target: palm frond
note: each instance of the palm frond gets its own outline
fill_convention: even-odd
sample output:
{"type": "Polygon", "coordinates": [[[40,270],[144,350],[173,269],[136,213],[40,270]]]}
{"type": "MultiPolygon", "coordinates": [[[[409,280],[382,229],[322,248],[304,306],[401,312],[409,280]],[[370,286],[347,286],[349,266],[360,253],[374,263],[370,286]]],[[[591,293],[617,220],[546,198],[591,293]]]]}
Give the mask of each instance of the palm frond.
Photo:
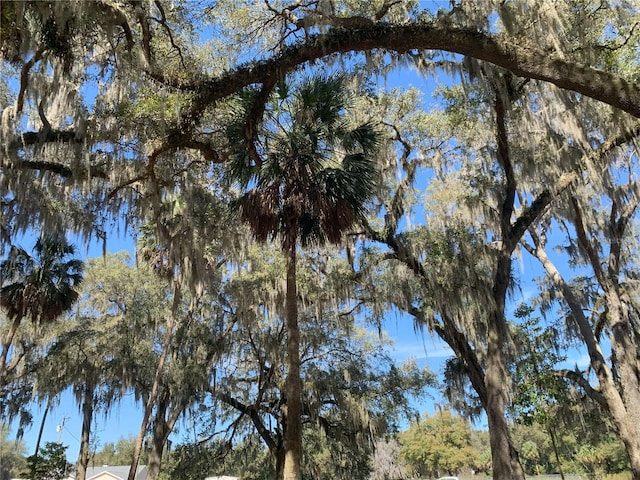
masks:
{"type": "Polygon", "coordinates": [[[280,225],[279,216],[281,208],[281,199],[278,184],[274,184],[262,189],[255,188],[246,193],[240,200],[241,207],[240,218],[249,225],[256,239],[261,242],[264,242],[275,237],[279,230],[280,225]]]}
{"type": "Polygon", "coordinates": [[[376,129],[373,123],[367,122],[349,131],[345,132],[342,137],[343,147],[348,152],[360,151],[366,154],[377,152],[381,145],[382,141],[382,133],[376,129]]]}
{"type": "Polygon", "coordinates": [[[370,122],[350,129],[344,116],[351,100],[343,76],[316,76],[303,79],[297,88],[279,88],[279,93],[289,95],[269,117],[271,124],[262,126],[264,138],[261,145],[266,146],[263,165],[247,174],[248,157],[240,150],[228,165],[228,175],[237,177],[246,188],[252,180],[251,189],[242,195],[236,205],[241,208],[241,218],[249,224],[257,240],[265,241],[279,234],[289,242],[298,240],[304,246],[312,242],[339,242],[343,234],[364,214],[366,202],[374,192],[377,182],[375,155],[382,141],[381,135],[370,122]]]}
{"type": "Polygon", "coordinates": [[[10,318],[15,320],[27,317],[35,323],[45,323],[53,321],[70,309],[77,300],[79,295],[77,289],[83,278],[84,263],[76,259],[67,260],[67,257],[75,253],[75,247],[67,242],[66,238],[55,236],[44,236],[37,240],[33,250],[35,255],[30,255],[20,248],[13,247],[8,258],[0,266],[3,284],[0,290],[0,304],[10,318]]]}

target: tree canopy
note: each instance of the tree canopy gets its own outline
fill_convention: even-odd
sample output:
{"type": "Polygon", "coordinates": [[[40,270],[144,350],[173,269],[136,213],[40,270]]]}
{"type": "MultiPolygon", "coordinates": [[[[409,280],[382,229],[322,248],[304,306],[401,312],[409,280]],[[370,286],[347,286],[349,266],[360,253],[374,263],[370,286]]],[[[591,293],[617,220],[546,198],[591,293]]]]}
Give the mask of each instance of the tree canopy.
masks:
{"type": "Polygon", "coordinates": [[[470,69],[466,59],[494,64],[522,79],[538,80],[615,107],[620,122],[640,116],[640,90],[633,48],[639,35],[633,25],[638,12],[631,3],[605,7],[586,2],[454,2],[450,9],[421,10],[420,1],[376,1],[364,6],[356,2],[313,2],[290,5],[278,2],[260,2],[256,4],[157,2],[11,2],[2,9],[2,55],[5,65],[2,124],[3,162],[3,242],[40,221],[48,229],[72,226],[90,237],[102,238],[108,229],[108,214],[133,220],[141,210],[160,201],[163,191],[175,189],[182,174],[227,159],[229,149],[222,137],[228,101],[250,87],[258,91],[246,118],[244,138],[250,152],[255,148],[256,127],[265,110],[265,101],[285,76],[307,68],[355,70],[363,62],[384,73],[407,65],[426,75],[457,75],[470,69]],[[52,181],[31,185],[25,180],[35,175],[52,181]]]}
{"type": "MultiPolygon", "coordinates": [[[[494,479],[522,479],[543,447],[516,441],[512,422],[536,420],[551,425],[540,410],[596,412],[624,445],[634,480],[640,479],[640,374],[637,271],[638,139],[640,132],[640,9],[636,2],[576,0],[465,0],[431,4],[414,0],[172,1],[61,1],[3,2],[0,14],[0,109],[0,249],[9,259],[30,261],[15,245],[24,233],[105,242],[122,231],[140,238],[137,260],[167,282],[162,301],[170,313],[134,332],[156,355],[145,368],[140,392],[146,412],[136,449],[139,453],[146,428],[153,430],[154,477],[175,418],[197,403],[221,401],[220,390],[207,383],[246,347],[257,353],[297,334],[297,321],[303,334],[325,315],[382,322],[391,311],[400,312],[449,345],[455,357],[446,364],[443,391],[450,406],[471,416],[487,414],[494,479]],[[322,97],[332,117],[315,116],[314,103],[293,93],[309,78],[324,78],[335,94],[322,97]],[[250,235],[288,251],[287,288],[271,274],[283,266],[269,244],[258,248],[250,235]],[[198,382],[195,390],[183,398],[172,381],[188,370],[198,382]],[[206,349],[206,371],[192,370],[188,351],[206,349]],[[561,359],[574,348],[585,354],[589,364],[569,367],[561,359]],[[239,327],[249,317],[267,322],[267,334],[239,327]],[[246,272],[267,295],[256,295],[238,281],[246,272]],[[533,312],[541,324],[539,342],[528,341],[533,312]],[[375,143],[376,179],[362,161],[375,143]],[[207,333],[219,351],[199,344],[191,329],[207,333]],[[230,210],[237,206],[253,232],[236,223],[230,210]],[[298,256],[313,274],[294,272],[298,256]],[[336,241],[336,248],[316,245],[311,239],[336,241]],[[350,105],[340,104],[339,86],[347,91],[350,105]],[[288,330],[278,330],[268,323],[286,319],[288,330]],[[534,261],[537,280],[523,266],[534,261]],[[366,184],[361,193],[349,173],[366,184]],[[345,214],[344,194],[355,210],[345,214]],[[321,127],[339,119],[337,131],[321,127]],[[307,162],[312,151],[324,162],[307,162]],[[304,180],[304,190],[292,188],[296,180],[304,180]],[[415,88],[402,88],[409,75],[415,88]],[[341,265],[331,271],[329,256],[341,265]],[[517,299],[527,304],[513,312],[517,299]]],[[[29,325],[13,334],[9,322],[29,313],[18,300],[3,294],[3,366],[12,347],[19,360],[0,406],[23,404],[39,374],[39,359],[73,354],[51,348],[69,337],[55,325],[29,325]]],[[[292,388],[276,404],[293,408],[296,419],[310,416],[292,388]]],[[[315,461],[332,451],[317,430],[306,430],[317,447],[315,461]]],[[[225,398],[246,414],[251,412],[244,398],[225,398]]],[[[274,378],[268,369],[250,371],[262,380],[274,378]]],[[[563,463],[563,446],[554,444],[556,465],[563,463]]],[[[253,421],[263,442],[269,444],[267,431],[253,421]]],[[[299,376],[294,362],[280,374],[299,376]]],[[[56,317],[71,305],[57,305],[56,317]]],[[[270,405],[274,419],[283,413],[270,405]]],[[[12,286],[2,277],[3,292],[12,286]]]]}

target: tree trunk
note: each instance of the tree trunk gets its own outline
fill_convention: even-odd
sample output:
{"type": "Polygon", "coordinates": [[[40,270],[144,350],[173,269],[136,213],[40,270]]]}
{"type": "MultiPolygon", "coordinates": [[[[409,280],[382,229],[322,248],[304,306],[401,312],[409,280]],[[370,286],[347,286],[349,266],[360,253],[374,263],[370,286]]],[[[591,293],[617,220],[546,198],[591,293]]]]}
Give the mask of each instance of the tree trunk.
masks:
{"type": "Polygon", "coordinates": [[[285,454],[284,449],[280,444],[274,453],[275,461],[275,468],[276,480],[283,480],[284,476],[284,472],[285,454]]]}
{"type": "MultiPolygon", "coordinates": [[[[504,323],[503,308],[504,302],[496,301],[493,307],[494,312],[490,314],[490,338],[487,348],[487,369],[483,369],[465,334],[457,329],[455,319],[443,314],[443,328],[434,327],[436,332],[466,364],[470,381],[484,408],[488,418],[494,477],[495,479],[524,480],[525,472],[519,460],[518,452],[513,445],[509,434],[505,417],[505,358],[502,350],[504,343],[503,336],[499,334],[500,322],[504,323]]],[[[389,236],[386,243],[396,251],[405,264],[410,268],[424,281],[427,274],[420,266],[420,262],[389,236]]],[[[511,262],[507,261],[497,267],[503,271],[503,276],[496,276],[495,282],[502,286],[498,289],[494,289],[494,298],[499,299],[505,295],[508,276],[511,262]]],[[[421,318],[421,312],[417,310],[409,312],[417,318],[421,318]]],[[[429,283],[425,281],[425,288],[429,288],[429,283]]],[[[505,257],[509,259],[508,252],[505,257]]]]}
{"type": "Polygon", "coordinates": [[[51,404],[49,399],[48,401],[44,411],[39,430],[35,448],[34,454],[37,458],[39,452],[39,448],[41,443],[42,436],[45,424],[51,404]]]}
{"type": "Polygon", "coordinates": [[[284,429],[284,461],[283,476],[284,480],[301,480],[302,434],[301,407],[301,385],[299,347],[299,336],[296,273],[296,247],[295,242],[290,242],[286,249],[287,261],[286,323],[287,337],[287,377],[285,383],[285,391],[286,399],[284,429]]]}
{"type": "MultiPolygon", "coordinates": [[[[141,423],[139,432],[134,447],[133,457],[132,459],[128,476],[128,480],[135,480],[136,473],[142,451],[142,448],[146,432],[153,409],[159,386],[161,373],[164,369],[164,359],[166,359],[166,355],[164,353],[157,368],[155,377],[152,385],[152,389],[145,405],[143,416],[141,423]]],[[[170,335],[168,331],[167,336],[170,335]]]]}
{"type": "Polygon", "coordinates": [[[6,377],[8,372],[6,371],[8,354],[10,348],[18,328],[21,322],[21,318],[15,318],[8,332],[3,341],[2,347],[2,351],[0,355],[0,387],[4,387],[6,384],[6,377]]]}
{"type": "MultiPolygon", "coordinates": [[[[513,444],[504,419],[504,408],[492,407],[493,403],[489,401],[487,375],[480,364],[473,348],[469,346],[465,335],[456,328],[455,320],[443,314],[444,328],[436,328],[436,332],[452,349],[458,358],[462,359],[466,366],[470,383],[477,394],[488,417],[492,409],[492,417],[499,419],[493,423],[498,424],[490,434],[494,435],[495,443],[502,446],[502,454],[504,457],[504,444],[507,443],[512,472],[515,472],[514,478],[524,480],[525,476],[524,470],[520,462],[518,453],[513,444]]],[[[500,392],[502,382],[498,381],[497,388],[493,387],[494,395],[500,392]]],[[[494,353],[493,358],[497,358],[494,353]]],[[[499,367],[495,369],[500,371],[499,367]]]]}
{"type": "MultiPolygon", "coordinates": [[[[496,140],[497,144],[496,159],[504,173],[504,197],[500,206],[500,230],[502,245],[497,261],[493,281],[491,311],[488,315],[487,336],[487,363],[485,381],[487,389],[487,403],[485,407],[487,414],[492,456],[493,476],[494,480],[524,480],[525,474],[516,450],[511,443],[505,415],[506,392],[509,375],[507,369],[507,361],[503,350],[506,346],[508,325],[505,316],[505,309],[507,293],[511,280],[512,254],[526,227],[515,227],[525,219],[524,213],[513,226],[511,220],[515,211],[514,207],[517,189],[517,182],[510,154],[507,126],[507,106],[499,88],[494,86],[495,99],[494,108],[496,116],[496,140]]],[[[531,217],[526,223],[528,227],[535,217],[531,217]]],[[[509,98],[507,102],[511,103],[513,99],[509,98]]],[[[500,81],[505,82],[501,76],[500,81]]]]}
{"type": "Polygon", "coordinates": [[[178,419],[186,408],[185,399],[172,403],[171,391],[165,390],[158,400],[156,410],[156,417],[153,428],[153,432],[152,447],[149,458],[149,472],[147,475],[147,480],[157,480],[159,476],[163,458],[164,449],[167,444],[168,438],[173,430],[178,419]]]}
{"type": "Polygon", "coordinates": [[[501,351],[502,346],[497,333],[493,328],[489,333],[488,338],[487,367],[485,377],[485,382],[487,394],[487,403],[485,407],[487,416],[492,458],[493,480],[513,480],[518,478],[512,464],[512,454],[505,414],[504,383],[504,363],[501,351]]]}
{"type": "Polygon", "coordinates": [[[172,312],[169,322],[167,326],[161,356],[155,374],[151,390],[146,403],[140,428],[134,449],[133,457],[127,480],[135,480],[135,477],[141,453],[145,435],[157,396],[161,381],[162,374],[164,373],[164,367],[168,357],[173,335],[174,326],[176,322],[176,314],[181,296],[181,283],[177,279],[174,284],[174,294],[172,312]]]}
{"type": "Polygon", "coordinates": [[[505,357],[503,351],[505,343],[504,338],[500,331],[501,325],[496,325],[500,320],[496,318],[501,316],[499,306],[494,313],[494,317],[490,322],[487,338],[487,366],[485,376],[486,400],[484,406],[487,416],[492,458],[493,480],[525,480],[525,473],[519,458],[518,452],[512,444],[505,415],[507,370],[505,357]]]}
{"type": "Polygon", "coordinates": [[[94,407],[93,396],[94,389],[93,385],[88,383],[84,386],[82,411],[83,413],[83,420],[79,455],[76,470],[76,480],[85,480],[87,467],[89,462],[90,446],[90,433],[94,407]]]}
{"type": "Polygon", "coordinates": [[[147,480],[156,480],[158,479],[162,462],[162,456],[169,432],[165,422],[162,417],[156,417],[156,421],[154,427],[151,449],[149,453],[147,480]]]}
{"type": "Polygon", "coordinates": [[[622,388],[620,394],[623,408],[612,403],[610,409],[615,422],[618,428],[620,437],[624,444],[629,457],[633,480],[640,480],[640,391],[637,352],[638,346],[630,339],[634,336],[630,330],[631,319],[625,314],[625,308],[619,296],[618,289],[614,287],[609,289],[606,295],[611,321],[612,336],[611,341],[612,350],[615,355],[622,388]]]}
{"type": "Polygon", "coordinates": [[[561,480],[565,480],[564,472],[563,471],[561,461],[558,450],[555,432],[551,425],[549,420],[547,420],[547,429],[549,433],[551,441],[554,454],[558,468],[559,473],[561,477],[561,480]]]}

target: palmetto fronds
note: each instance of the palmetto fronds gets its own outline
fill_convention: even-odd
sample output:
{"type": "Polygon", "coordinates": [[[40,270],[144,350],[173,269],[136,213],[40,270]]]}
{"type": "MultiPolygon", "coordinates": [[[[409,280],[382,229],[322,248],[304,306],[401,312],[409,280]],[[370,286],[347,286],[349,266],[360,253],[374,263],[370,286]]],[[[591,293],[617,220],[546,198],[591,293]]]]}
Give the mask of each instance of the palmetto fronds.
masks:
{"type": "Polygon", "coordinates": [[[70,309],[77,299],[79,294],[76,288],[82,280],[83,262],[76,259],[67,259],[75,253],[75,247],[63,238],[49,236],[38,239],[34,247],[34,256],[29,255],[24,249],[13,246],[7,259],[0,264],[0,276],[2,280],[2,287],[0,291],[0,304],[10,319],[28,318],[35,323],[47,323],[53,321],[65,312],[70,309]]]}
{"type": "MultiPolygon", "coordinates": [[[[342,77],[320,77],[305,78],[295,90],[281,89],[286,95],[268,109],[256,140],[260,146],[263,161],[259,165],[250,161],[244,145],[244,131],[241,126],[249,112],[244,110],[237,123],[229,129],[230,142],[235,146],[228,176],[236,180],[245,191],[237,203],[241,218],[249,224],[257,240],[264,241],[282,235],[285,242],[299,242],[304,246],[312,242],[340,242],[343,233],[363,215],[366,202],[373,192],[377,182],[377,168],[375,156],[382,137],[371,122],[351,128],[345,117],[345,110],[349,105],[349,96],[342,77]]],[[[251,102],[240,102],[246,106],[251,102]]]]}
{"type": "Polygon", "coordinates": [[[29,255],[23,248],[12,247],[6,260],[0,263],[0,307],[5,311],[10,322],[9,328],[3,338],[0,353],[0,387],[4,386],[11,367],[7,365],[8,354],[14,338],[22,320],[26,318],[37,324],[53,322],[64,313],[69,310],[78,298],[79,294],[76,288],[82,280],[83,262],[76,259],[66,259],[75,253],[75,248],[64,237],[47,236],[39,238],[34,247],[34,256],[29,255]]]}

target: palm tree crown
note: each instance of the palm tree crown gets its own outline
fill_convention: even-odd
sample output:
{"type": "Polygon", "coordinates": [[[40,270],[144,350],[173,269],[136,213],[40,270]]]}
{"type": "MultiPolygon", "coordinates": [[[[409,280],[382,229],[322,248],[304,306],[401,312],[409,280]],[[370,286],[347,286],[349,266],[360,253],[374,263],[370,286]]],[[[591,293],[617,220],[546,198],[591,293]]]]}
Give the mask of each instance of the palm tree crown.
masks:
{"type": "Polygon", "coordinates": [[[38,239],[34,247],[34,256],[29,255],[25,250],[19,247],[12,247],[6,260],[0,264],[0,277],[3,283],[0,292],[0,305],[5,311],[9,319],[16,320],[27,318],[38,324],[51,322],[70,309],[79,296],[76,288],[82,280],[83,262],[77,259],[67,259],[75,253],[75,248],[63,238],[52,236],[46,236],[38,239]]]}
{"type": "Polygon", "coordinates": [[[82,280],[83,262],[76,259],[67,260],[67,257],[75,253],[75,249],[64,237],[52,236],[45,236],[38,239],[34,247],[34,256],[29,255],[23,248],[12,246],[7,259],[0,264],[0,307],[5,310],[7,317],[11,322],[3,338],[0,353],[0,388],[4,387],[7,383],[10,372],[16,367],[16,363],[7,364],[9,351],[22,319],[29,318],[34,324],[51,323],[72,307],[79,295],[76,288],[82,280]]]}
{"type": "MultiPolygon", "coordinates": [[[[245,192],[238,202],[241,218],[248,223],[257,240],[262,241],[282,235],[283,247],[299,242],[303,247],[312,241],[338,243],[347,229],[364,214],[365,203],[375,190],[377,169],[374,156],[380,142],[380,134],[370,122],[351,129],[345,117],[345,111],[350,105],[350,98],[343,77],[314,77],[303,80],[295,91],[291,92],[285,87],[279,88],[280,99],[268,106],[259,136],[262,164],[252,162],[246,148],[238,148],[232,156],[228,176],[238,181],[245,192]]],[[[230,130],[230,138],[234,145],[243,146],[243,124],[237,123],[230,130]]],[[[251,101],[250,96],[241,106],[245,109],[251,101]]]]}

